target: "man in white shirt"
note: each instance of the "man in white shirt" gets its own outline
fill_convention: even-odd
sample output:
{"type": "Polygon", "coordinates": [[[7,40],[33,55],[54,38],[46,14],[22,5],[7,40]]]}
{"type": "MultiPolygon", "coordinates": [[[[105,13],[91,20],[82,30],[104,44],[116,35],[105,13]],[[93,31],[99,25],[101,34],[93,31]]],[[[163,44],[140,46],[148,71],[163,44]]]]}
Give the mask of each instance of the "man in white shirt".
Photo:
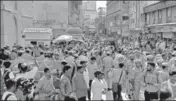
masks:
{"type": "MultiPolygon", "coordinates": [[[[91,84],[94,78],[95,78],[94,75],[95,72],[98,71],[98,66],[96,60],[96,58],[95,57],[91,57],[91,61],[89,63],[88,61],[87,67],[89,75],[89,87],[91,87],[91,84]]],[[[90,95],[90,90],[88,90],[88,97],[90,100],[91,93],[90,95]]]]}
{"type": "Polygon", "coordinates": [[[16,86],[14,81],[12,80],[8,80],[7,83],[8,81],[7,86],[7,91],[5,91],[2,97],[2,100],[4,101],[17,100],[17,98],[15,94],[14,93],[16,89],[16,86]]]}

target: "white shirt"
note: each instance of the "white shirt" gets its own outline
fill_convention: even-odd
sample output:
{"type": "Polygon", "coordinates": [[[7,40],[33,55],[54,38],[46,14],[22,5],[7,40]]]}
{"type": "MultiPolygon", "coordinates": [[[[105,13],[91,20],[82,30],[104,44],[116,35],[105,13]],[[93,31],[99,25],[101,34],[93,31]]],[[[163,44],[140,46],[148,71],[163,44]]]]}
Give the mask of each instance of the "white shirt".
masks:
{"type": "Polygon", "coordinates": [[[83,73],[85,81],[86,81],[87,87],[88,89],[89,87],[89,73],[87,68],[84,69],[86,69],[84,73],[83,73]]]}
{"type": "Polygon", "coordinates": [[[6,100],[5,99],[8,94],[11,94],[8,98],[7,100],[9,101],[10,100],[17,100],[17,98],[15,94],[11,92],[8,91],[4,92],[4,93],[2,97],[2,100],[6,100]]]}

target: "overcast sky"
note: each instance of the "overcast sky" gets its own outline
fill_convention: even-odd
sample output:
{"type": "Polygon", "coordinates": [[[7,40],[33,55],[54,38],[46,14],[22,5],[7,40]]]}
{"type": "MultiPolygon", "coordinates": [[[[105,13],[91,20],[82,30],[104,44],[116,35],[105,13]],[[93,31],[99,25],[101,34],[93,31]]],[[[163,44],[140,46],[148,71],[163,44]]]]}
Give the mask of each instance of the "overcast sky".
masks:
{"type": "Polygon", "coordinates": [[[102,7],[106,7],[106,1],[96,1],[97,8],[102,7]]]}

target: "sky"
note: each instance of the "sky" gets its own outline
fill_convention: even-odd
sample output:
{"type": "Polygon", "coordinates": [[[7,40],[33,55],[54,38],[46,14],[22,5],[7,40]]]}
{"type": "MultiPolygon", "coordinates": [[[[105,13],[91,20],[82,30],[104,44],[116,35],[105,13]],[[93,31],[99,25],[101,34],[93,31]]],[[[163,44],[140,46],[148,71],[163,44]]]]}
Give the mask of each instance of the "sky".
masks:
{"type": "Polygon", "coordinates": [[[100,7],[106,7],[106,1],[96,1],[97,9],[100,7]]]}

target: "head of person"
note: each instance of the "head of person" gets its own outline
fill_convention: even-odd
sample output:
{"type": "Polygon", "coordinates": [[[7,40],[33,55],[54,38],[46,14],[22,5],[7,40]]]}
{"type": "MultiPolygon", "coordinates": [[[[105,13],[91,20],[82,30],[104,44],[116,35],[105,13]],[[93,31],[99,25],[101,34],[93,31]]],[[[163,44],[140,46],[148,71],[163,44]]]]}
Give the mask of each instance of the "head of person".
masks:
{"type": "Polygon", "coordinates": [[[18,57],[21,57],[22,56],[24,52],[21,50],[19,50],[18,53],[18,57]]]}
{"type": "Polygon", "coordinates": [[[72,56],[73,54],[70,50],[68,53],[69,56],[72,56]]]}
{"type": "Polygon", "coordinates": [[[65,65],[63,69],[62,73],[66,75],[69,75],[71,71],[71,66],[69,65],[65,65]]]}
{"type": "Polygon", "coordinates": [[[51,76],[51,73],[49,68],[44,68],[44,72],[45,76],[49,76],[47,77],[51,76]]]}
{"type": "Polygon", "coordinates": [[[10,69],[11,63],[10,61],[5,61],[3,64],[3,65],[6,69],[10,69]]]}
{"type": "Polygon", "coordinates": [[[44,55],[44,51],[43,53],[41,50],[40,55],[44,55]]]}
{"type": "Polygon", "coordinates": [[[84,67],[88,66],[87,65],[87,61],[83,60],[81,62],[80,60],[80,65],[82,65],[84,67]]]}
{"type": "Polygon", "coordinates": [[[176,57],[176,52],[175,50],[172,54],[172,57],[176,57]]]}
{"type": "Polygon", "coordinates": [[[160,67],[162,67],[162,63],[165,61],[163,59],[159,59],[157,62],[157,65],[160,67]]]}
{"type": "Polygon", "coordinates": [[[28,68],[28,65],[25,63],[20,63],[18,64],[18,68],[20,72],[20,73],[24,73],[27,72],[28,68]]]}
{"type": "Polygon", "coordinates": [[[30,54],[30,50],[28,48],[27,50],[26,48],[25,53],[30,54]]]}
{"type": "Polygon", "coordinates": [[[133,61],[135,57],[133,56],[135,55],[130,54],[129,58],[132,62],[133,61]]]}
{"type": "Polygon", "coordinates": [[[5,55],[9,55],[10,54],[10,50],[6,49],[5,48],[4,53],[5,55]]]}
{"type": "Polygon", "coordinates": [[[0,49],[0,54],[4,54],[4,49],[2,49],[4,48],[0,49]]]}
{"type": "Polygon", "coordinates": [[[91,57],[91,62],[93,65],[96,61],[96,57],[92,56],[94,57],[91,57]]]}
{"type": "Polygon", "coordinates": [[[56,53],[55,52],[54,57],[56,60],[59,60],[59,55],[60,54],[56,53]]]}
{"type": "Polygon", "coordinates": [[[135,59],[135,64],[137,68],[141,68],[142,66],[142,64],[140,60],[138,58],[136,61],[135,59]]]}
{"type": "Polygon", "coordinates": [[[119,68],[123,69],[122,68],[124,67],[124,63],[119,63],[119,68]]]}
{"type": "Polygon", "coordinates": [[[84,73],[85,69],[86,68],[82,66],[78,66],[77,69],[78,72],[82,74],[84,73]]]}
{"type": "Polygon", "coordinates": [[[170,80],[172,83],[176,83],[176,68],[173,68],[173,69],[169,71],[170,79],[170,80]]]}
{"type": "Polygon", "coordinates": [[[106,55],[109,56],[111,55],[110,51],[107,51],[106,55]]]}
{"type": "Polygon", "coordinates": [[[6,85],[8,91],[15,92],[16,90],[16,82],[14,80],[10,79],[5,82],[7,82],[6,85]]]}
{"type": "Polygon", "coordinates": [[[154,56],[152,55],[148,55],[147,57],[147,61],[152,62],[154,61],[154,56]]]}
{"type": "Polygon", "coordinates": [[[67,66],[67,63],[64,59],[61,63],[62,69],[66,64],[67,66]]]}
{"type": "Polygon", "coordinates": [[[156,66],[154,62],[148,62],[147,65],[147,71],[151,72],[154,71],[155,67],[156,66]]]}
{"type": "Polygon", "coordinates": [[[162,69],[164,70],[168,70],[169,66],[169,64],[165,62],[163,62],[162,65],[162,69]]]}
{"type": "Polygon", "coordinates": [[[95,78],[100,79],[98,80],[103,79],[102,73],[103,74],[101,71],[96,71],[94,74],[95,78]]]}
{"type": "Polygon", "coordinates": [[[54,79],[57,79],[61,74],[63,72],[58,69],[54,69],[56,70],[51,71],[52,76],[53,74],[54,79]]]}

